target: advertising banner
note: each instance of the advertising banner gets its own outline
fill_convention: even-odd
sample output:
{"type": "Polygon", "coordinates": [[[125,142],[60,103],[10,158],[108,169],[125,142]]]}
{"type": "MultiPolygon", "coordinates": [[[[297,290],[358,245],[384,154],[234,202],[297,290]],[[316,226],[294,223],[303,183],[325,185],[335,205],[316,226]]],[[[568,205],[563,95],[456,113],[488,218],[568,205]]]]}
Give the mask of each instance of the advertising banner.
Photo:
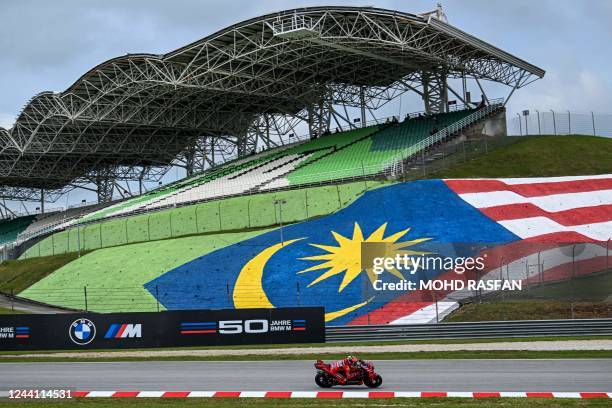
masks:
{"type": "Polygon", "coordinates": [[[108,349],[259,344],[325,342],[324,310],[320,307],[296,308],[217,310],[201,310],[99,314],[95,313],[79,313],[46,315],[34,314],[0,315],[0,350],[93,349],[108,349]]]}

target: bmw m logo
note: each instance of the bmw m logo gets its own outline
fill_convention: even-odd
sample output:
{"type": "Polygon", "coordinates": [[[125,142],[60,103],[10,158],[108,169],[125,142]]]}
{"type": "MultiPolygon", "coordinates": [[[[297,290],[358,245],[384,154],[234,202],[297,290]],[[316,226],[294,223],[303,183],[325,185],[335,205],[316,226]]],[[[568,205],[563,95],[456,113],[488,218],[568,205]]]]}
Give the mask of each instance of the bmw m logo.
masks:
{"type": "Polygon", "coordinates": [[[75,344],[80,345],[86,345],[90,343],[94,340],[96,333],[96,328],[93,322],[88,319],[82,318],[78,319],[72,323],[69,329],[69,337],[75,344]]]}

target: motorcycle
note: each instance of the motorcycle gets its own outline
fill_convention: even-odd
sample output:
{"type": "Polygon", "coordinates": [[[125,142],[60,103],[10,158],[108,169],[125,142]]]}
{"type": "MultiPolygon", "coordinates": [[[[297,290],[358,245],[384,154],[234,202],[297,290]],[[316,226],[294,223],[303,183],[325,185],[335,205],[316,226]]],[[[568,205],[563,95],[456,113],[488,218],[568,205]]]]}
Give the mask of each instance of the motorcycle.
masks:
{"type": "Polygon", "coordinates": [[[314,365],[317,371],[315,378],[315,383],[322,388],[329,388],[336,385],[365,385],[370,388],[378,388],[382,383],[382,377],[374,371],[374,364],[370,361],[365,361],[359,360],[351,371],[346,382],[340,382],[340,378],[339,375],[334,375],[331,370],[331,365],[321,360],[317,360],[314,365]]]}

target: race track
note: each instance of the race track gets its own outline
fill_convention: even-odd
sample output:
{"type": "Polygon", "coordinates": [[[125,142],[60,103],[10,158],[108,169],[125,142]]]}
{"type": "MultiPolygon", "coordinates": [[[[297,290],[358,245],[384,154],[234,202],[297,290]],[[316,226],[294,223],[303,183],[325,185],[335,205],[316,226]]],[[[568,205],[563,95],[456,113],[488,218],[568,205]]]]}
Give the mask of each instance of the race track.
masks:
{"type": "MultiPolygon", "coordinates": [[[[306,391],[319,389],[313,383],[314,372],[313,361],[223,362],[176,362],[15,363],[0,363],[0,391],[19,388],[39,389],[118,390],[160,390],[173,391],[186,390],[219,391],[231,390],[238,391],[306,391]]],[[[492,391],[607,391],[612,389],[612,359],[585,359],[581,360],[413,360],[376,362],[376,367],[385,380],[381,389],[393,391],[492,391]]],[[[362,387],[342,387],[346,389],[362,387]]]]}

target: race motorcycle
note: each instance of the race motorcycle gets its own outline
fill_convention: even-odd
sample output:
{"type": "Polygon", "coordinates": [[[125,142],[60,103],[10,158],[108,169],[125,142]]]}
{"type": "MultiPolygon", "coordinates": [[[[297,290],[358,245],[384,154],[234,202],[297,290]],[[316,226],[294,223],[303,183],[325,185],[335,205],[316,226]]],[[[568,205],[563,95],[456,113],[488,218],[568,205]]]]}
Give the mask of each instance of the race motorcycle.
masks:
{"type": "Polygon", "coordinates": [[[336,385],[365,385],[370,388],[378,388],[382,383],[382,377],[374,371],[374,364],[370,361],[359,360],[351,371],[346,382],[340,383],[339,377],[331,372],[331,365],[321,360],[317,360],[314,365],[317,370],[317,373],[315,377],[315,383],[322,388],[329,388],[336,385]]]}

